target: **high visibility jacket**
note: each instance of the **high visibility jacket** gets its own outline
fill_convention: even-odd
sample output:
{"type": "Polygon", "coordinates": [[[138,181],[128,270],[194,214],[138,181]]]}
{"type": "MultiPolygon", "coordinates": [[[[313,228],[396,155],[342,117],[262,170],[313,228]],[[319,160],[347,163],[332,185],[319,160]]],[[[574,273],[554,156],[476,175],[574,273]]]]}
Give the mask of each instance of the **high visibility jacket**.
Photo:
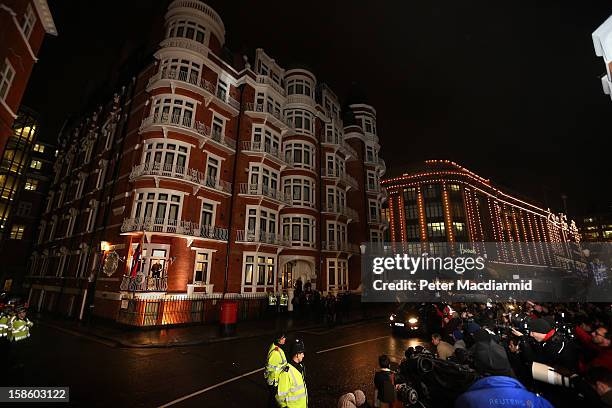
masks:
{"type": "Polygon", "coordinates": [[[0,338],[6,337],[8,334],[8,328],[9,328],[8,324],[11,317],[11,316],[7,314],[3,314],[1,315],[0,316],[0,338]]]}
{"type": "Polygon", "coordinates": [[[280,374],[276,398],[281,408],[307,408],[308,402],[307,387],[303,375],[291,364],[287,364],[280,374]]]}
{"type": "Polygon", "coordinates": [[[275,295],[271,294],[269,296],[269,306],[276,306],[277,302],[277,299],[275,295]]]}
{"type": "Polygon", "coordinates": [[[273,343],[270,347],[268,353],[267,357],[267,361],[264,373],[267,383],[274,386],[278,385],[278,379],[281,372],[284,367],[287,363],[284,351],[278,346],[273,343]]]}
{"type": "Polygon", "coordinates": [[[280,298],[280,306],[288,306],[288,295],[284,294],[282,294],[280,298]]]}
{"type": "Polygon", "coordinates": [[[30,320],[26,318],[22,320],[16,316],[13,316],[9,321],[9,329],[8,339],[15,342],[20,341],[26,339],[30,336],[29,329],[34,325],[30,320]]]}

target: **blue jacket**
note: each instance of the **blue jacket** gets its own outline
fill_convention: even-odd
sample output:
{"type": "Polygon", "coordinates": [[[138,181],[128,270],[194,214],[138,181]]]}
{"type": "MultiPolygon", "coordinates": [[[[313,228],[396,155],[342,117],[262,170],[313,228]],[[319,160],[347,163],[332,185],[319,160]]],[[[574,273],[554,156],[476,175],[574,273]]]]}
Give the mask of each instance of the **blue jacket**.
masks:
{"type": "Polygon", "coordinates": [[[506,408],[510,407],[541,408],[555,408],[546,399],[529,391],[517,380],[513,378],[504,376],[489,376],[476,381],[470,388],[455,401],[455,408],[470,408],[501,407],[506,408]]]}

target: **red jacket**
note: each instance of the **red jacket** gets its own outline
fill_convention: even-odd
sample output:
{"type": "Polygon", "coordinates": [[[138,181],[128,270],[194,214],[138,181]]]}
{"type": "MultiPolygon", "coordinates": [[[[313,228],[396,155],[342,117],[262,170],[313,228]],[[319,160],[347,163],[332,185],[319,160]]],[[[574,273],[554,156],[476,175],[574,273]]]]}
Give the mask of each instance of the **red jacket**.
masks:
{"type": "Polygon", "coordinates": [[[583,358],[580,359],[579,364],[579,368],[580,372],[585,372],[589,367],[602,366],[612,370],[612,347],[601,347],[594,343],[593,344],[592,336],[580,327],[575,327],[575,333],[577,338],[583,347],[596,353],[595,357],[586,363],[583,358]]]}

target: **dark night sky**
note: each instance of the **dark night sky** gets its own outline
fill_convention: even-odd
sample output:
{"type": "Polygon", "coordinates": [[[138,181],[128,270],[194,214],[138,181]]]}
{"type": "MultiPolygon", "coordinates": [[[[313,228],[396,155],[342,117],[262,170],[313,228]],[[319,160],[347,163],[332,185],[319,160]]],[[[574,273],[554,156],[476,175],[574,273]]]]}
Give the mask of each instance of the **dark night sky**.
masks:
{"type": "MultiPolygon", "coordinates": [[[[226,26],[226,45],[235,52],[253,54],[256,47],[263,48],[283,66],[299,61],[312,67],[319,80],[327,83],[343,98],[353,82],[366,91],[368,100],[377,110],[377,124],[389,175],[398,175],[409,162],[433,158],[450,158],[483,176],[559,211],[561,207],[560,194],[567,194],[571,215],[612,204],[610,122],[612,102],[603,92],[599,78],[605,71],[603,60],[595,56],[590,34],[612,13],[612,3],[605,1],[475,1],[453,2],[381,0],[323,1],[282,1],[212,0],[207,2],[220,14],[226,26]]],[[[94,92],[105,84],[118,59],[142,44],[163,21],[164,1],[139,0],[71,1],[49,0],[60,37],[47,38],[24,101],[42,114],[46,139],[53,140],[66,117],[82,111],[94,92]]]]}

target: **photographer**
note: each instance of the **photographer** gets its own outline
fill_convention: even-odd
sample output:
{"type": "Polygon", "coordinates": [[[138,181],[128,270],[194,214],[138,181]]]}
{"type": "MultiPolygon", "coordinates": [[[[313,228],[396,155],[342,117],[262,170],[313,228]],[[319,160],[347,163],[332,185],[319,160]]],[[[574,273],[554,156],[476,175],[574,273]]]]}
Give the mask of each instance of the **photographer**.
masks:
{"type": "Polygon", "coordinates": [[[599,405],[591,404],[591,406],[608,407],[612,407],[612,371],[611,371],[605,367],[594,367],[588,370],[585,376],[586,382],[592,387],[597,395],[599,405]]]}
{"type": "Polygon", "coordinates": [[[582,357],[579,363],[580,372],[586,371],[589,367],[602,366],[612,370],[612,342],[609,330],[603,326],[598,327],[589,334],[588,329],[590,329],[587,324],[583,323],[581,325],[575,327],[575,333],[576,337],[582,346],[586,351],[591,353],[591,357],[586,361],[582,357]]]}
{"type": "Polygon", "coordinates": [[[474,367],[479,374],[486,375],[514,376],[506,351],[502,346],[495,341],[495,338],[491,332],[485,328],[481,328],[472,335],[475,342],[473,346],[469,349],[473,359],[474,367]]]}
{"type": "Polygon", "coordinates": [[[527,325],[529,330],[529,338],[519,331],[513,328],[512,333],[519,338],[520,352],[521,359],[524,363],[529,364],[533,362],[537,362],[552,366],[562,367],[572,372],[577,371],[577,361],[578,355],[573,341],[567,338],[561,333],[557,333],[549,321],[543,318],[537,318],[529,321],[527,325]]]}

